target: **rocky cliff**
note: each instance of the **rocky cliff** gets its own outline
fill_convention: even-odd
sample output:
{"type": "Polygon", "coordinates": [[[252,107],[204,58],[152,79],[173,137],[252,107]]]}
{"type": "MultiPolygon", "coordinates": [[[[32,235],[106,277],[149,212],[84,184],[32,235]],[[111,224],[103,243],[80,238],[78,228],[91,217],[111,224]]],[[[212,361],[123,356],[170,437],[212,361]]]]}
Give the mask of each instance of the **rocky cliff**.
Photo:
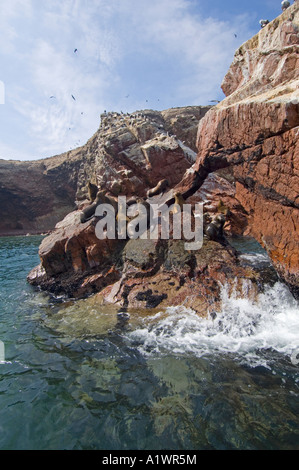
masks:
{"type": "MultiPolygon", "coordinates": [[[[266,274],[243,263],[239,255],[222,235],[213,238],[209,229],[210,219],[225,214],[224,233],[253,235],[269,253],[278,274],[286,281],[296,296],[299,290],[298,265],[298,190],[299,159],[298,139],[299,127],[298,1],[264,28],[254,37],[239,48],[222,85],[227,97],[216,106],[193,117],[194,109],[184,108],[185,118],[176,110],[160,113],[149,111],[126,115],[111,113],[102,116],[101,132],[95,137],[94,165],[85,168],[84,178],[78,179],[76,197],[78,209],[69,214],[42,243],[40,249],[41,265],[32,271],[28,278],[29,282],[56,293],[77,297],[97,293],[99,301],[114,304],[122,308],[150,308],[184,304],[203,314],[216,309],[219,302],[219,283],[227,283],[232,286],[237,282],[240,289],[244,281],[248,282],[253,293],[260,289],[266,274]],[[145,239],[99,240],[94,230],[100,217],[95,216],[91,201],[86,200],[86,185],[89,178],[112,199],[120,195],[145,197],[146,191],[163,178],[168,178],[169,191],[164,193],[163,201],[170,205],[174,202],[174,194],[179,194],[189,203],[203,202],[205,215],[205,237],[201,250],[185,251],[183,240],[145,239]],[[195,150],[194,137],[194,126],[190,125],[190,120],[199,122],[195,150]],[[91,216],[82,220],[81,214],[87,208],[91,216]]],[[[276,277],[271,271],[269,281],[276,277]]]]}
{"type": "Polygon", "coordinates": [[[92,160],[92,147],[93,139],[83,148],[74,150],[61,155],[46,159],[29,162],[10,161],[0,160],[0,236],[11,235],[38,234],[52,230],[59,221],[68,213],[76,208],[76,197],[78,182],[84,170],[85,162],[92,160]]]}
{"type": "Polygon", "coordinates": [[[244,233],[254,236],[268,252],[278,272],[288,283],[294,292],[298,293],[299,279],[299,138],[299,4],[295,3],[237,50],[232,64],[222,83],[222,89],[228,97],[211,110],[199,124],[197,140],[198,156],[194,171],[210,173],[223,168],[232,175],[235,182],[235,198],[243,208],[245,217],[244,233]]]}
{"type": "Polygon", "coordinates": [[[211,107],[191,106],[183,108],[173,108],[162,112],[146,110],[130,114],[116,113],[104,113],[101,117],[101,123],[98,131],[84,146],[57,156],[32,162],[24,162],[0,160],[0,236],[47,232],[53,229],[58,222],[88,197],[87,182],[91,180],[104,187],[113,194],[144,194],[145,189],[157,184],[158,180],[168,174],[171,183],[177,183],[196,158],[196,138],[198,123],[211,107]]]}

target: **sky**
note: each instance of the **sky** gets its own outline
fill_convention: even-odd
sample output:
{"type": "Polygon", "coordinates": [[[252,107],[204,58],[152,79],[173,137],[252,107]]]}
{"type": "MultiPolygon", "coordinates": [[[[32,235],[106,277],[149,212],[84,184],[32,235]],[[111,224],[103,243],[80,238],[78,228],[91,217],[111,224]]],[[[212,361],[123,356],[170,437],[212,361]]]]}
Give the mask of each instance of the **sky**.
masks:
{"type": "Polygon", "coordinates": [[[222,100],[224,96],[221,87],[221,83],[233,59],[235,51],[247,40],[260,30],[259,19],[272,20],[281,13],[281,0],[214,0],[209,2],[205,0],[0,0],[0,159],[35,160],[56,155],[85,144],[100,126],[100,116],[105,110],[125,113],[145,109],[163,110],[175,107],[198,105],[210,105],[212,100],[222,100]]]}

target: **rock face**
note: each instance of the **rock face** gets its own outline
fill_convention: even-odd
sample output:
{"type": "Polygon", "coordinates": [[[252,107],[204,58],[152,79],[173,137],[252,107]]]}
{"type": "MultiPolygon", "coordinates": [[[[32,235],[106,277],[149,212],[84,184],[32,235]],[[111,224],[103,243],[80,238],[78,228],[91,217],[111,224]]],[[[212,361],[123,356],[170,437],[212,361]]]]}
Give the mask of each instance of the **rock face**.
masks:
{"type": "MultiPolygon", "coordinates": [[[[225,221],[224,233],[252,235],[265,247],[278,273],[288,284],[297,296],[299,292],[298,257],[299,121],[298,13],[299,5],[296,3],[239,48],[222,86],[228,97],[212,109],[187,108],[165,112],[145,111],[128,115],[109,113],[102,114],[101,129],[94,139],[94,165],[85,164],[77,183],[76,201],[78,209],[70,213],[41,244],[40,251],[41,264],[28,275],[29,282],[57,294],[65,294],[77,298],[96,293],[100,302],[118,305],[121,310],[132,308],[159,308],[170,304],[190,306],[202,315],[217,309],[219,302],[220,283],[228,283],[232,289],[236,281],[240,290],[244,282],[248,283],[248,294],[254,295],[261,288],[265,278],[270,282],[278,278],[273,271],[266,273],[244,263],[224,237],[212,238],[208,220],[214,215],[225,221]],[[192,204],[204,202],[205,236],[203,246],[197,250],[186,250],[183,240],[149,239],[99,240],[95,233],[99,215],[80,221],[80,210],[90,207],[86,192],[87,179],[93,179],[112,199],[120,195],[144,197],[147,190],[164,178],[168,179],[169,187],[161,200],[168,205],[181,198],[192,204]],[[198,122],[196,157],[194,123],[198,122]]],[[[172,234],[178,225],[172,223],[172,234]]]]}
{"type": "Polygon", "coordinates": [[[199,121],[211,107],[191,106],[183,108],[173,108],[162,112],[147,110],[130,114],[114,113],[106,113],[102,115],[100,128],[90,140],[82,147],[51,158],[30,162],[21,162],[0,160],[0,235],[13,235],[48,232],[53,229],[57,223],[87,199],[87,182],[91,180],[117,196],[118,194],[135,195],[144,195],[146,188],[152,187],[167,174],[170,178],[170,183],[177,183],[196,158],[196,136],[199,121]]]}
{"type": "MultiPolygon", "coordinates": [[[[278,272],[296,294],[299,289],[299,237],[298,233],[299,221],[299,138],[299,5],[296,1],[291,7],[264,28],[254,37],[241,46],[236,53],[232,64],[222,83],[222,88],[228,97],[211,110],[200,123],[197,137],[198,157],[192,171],[199,176],[198,186],[204,183],[207,174],[215,175],[225,169],[226,175],[230,175],[233,204],[243,207],[238,211],[239,225],[242,232],[254,236],[268,252],[278,272]]],[[[189,186],[190,170],[180,185],[181,190],[189,186]]],[[[197,195],[203,190],[202,186],[198,191],[197,195]]]]}
{"type": "MultiPolygon", "coordinates": [[[[45,232],[53,228],[57,222],[69,212],[74,209],[74,202],[76,191],[76,177],[66,159],[56,167],[54,160],[49,166],[49,161],[45,160],[31,163],[27,162],[16,162],[0,160],[0,204],[1,208],[0,229],[0,235],[16,235],[25,234],[29,232],[33,234],[45,232]]],[[[73,168],[76,174],[76,163],[73,168]]]]}
{"type": "MultiPolygon", "coordinates": [[[[170,186],[177,185],[185,171],[196,161],[196,138],[198,123],[211,107],[187,107],[185,108],[175,108],[162,112],[147,110],[130,114],[114,113],[106,113],[101,115],[101,125],[98,135],[98,146],[95,158],[94,174],[91,175],[99,187],[105,188],[111,195],[144,196],[147,190],[155,186],[161,179],[168,178],[170,186]]],[[[86,181],[83,181],[77,197],[84,197],[86,181]]]]}
{"type": "Polygon", "coordinates": [[[47,232],[53,229],[57,223],[76,207],[76,197],[78,182],[84,176],[86,162],[92,163],[96,140],[94,136],[84,147],[50,158],[29,162],[10,161],[0,160],[0,236],[7,235],[20,235],[29,233],[33,234],[47,232]]]}

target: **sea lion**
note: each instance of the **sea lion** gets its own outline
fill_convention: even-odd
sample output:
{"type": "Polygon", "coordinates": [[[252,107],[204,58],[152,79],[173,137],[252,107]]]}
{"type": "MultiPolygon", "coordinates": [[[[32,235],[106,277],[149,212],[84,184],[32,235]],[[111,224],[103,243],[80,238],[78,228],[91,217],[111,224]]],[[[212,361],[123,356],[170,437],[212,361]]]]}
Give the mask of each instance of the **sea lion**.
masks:
{"type": "Polygon", "coordinates": [[[80,219],[81,223],[83,223],[87,222],[90,218],[94,216],[96,208],[98,204],[97,202],[93,202],[93,203],[89,205],[82,210],[80,214],[80,219]]]}
{"type": "Polygon", "coordinates": [[[98,191],[95,199],[94,202],[83,209],[80,215],[80,219],[81,223],[84,223],[95,215],[95,213],[96,209],[99,204],[108,204],[112,205],[117,214],[118,208],[118,203],[113,198],[106,195],[106,191],[104,190],[100,190],[102,191],[98,191]]]}
{"type": "Polygon", "coordinates": [[[153,188],[147,191],[147,197],[152,197],[159,194],[164,193],[165,189],[169,186],[169,184],[168,180],[164,179],[160,181],[159,182],[154,188],[153,188]]]}
{"type": "Polygon", "coordinates": [[[150,204],[147,200],[140,198],[136,198],[136,204],[137,214],[135,213],[127,217],[127,221],[128,223],[127,228],[127,232],[130,238],[133,238],[136,232],[136,227],[138,227],[138,232],[140,237],[142,234],[142,228],[145,230],[149,229],[152,221],[151,214],[152,209],[150,204]],[[146,211],[145,213],[140,211],[138,206],[142,206],[146,211]],[[134,225],[136,220],[138,218],[138,224],[134,225]]]}
{"type": "Polygon", "coordinates": [[[226,216],[228,216],[230,213],[230,209],[226,206],[224,204],[222,200],[220,198],[219,204],[218,202],[217,208],[218,212],[219,212],[225,215],[226,216]]]}
{"type": "Polygon", "coordinates": [[[127,203],[127,207],[130,207],[132,205],[137,204],[137,198],[134,196],[132,196],[132,197],[128,199],[126,205],[127,203]]]}
{"type": "Polygon", "coordinates": [[[151,210],[152,212],[151,204],[145,199],[141,198],[137,198],[137,204],[141,204],[146,209],[148,222],[150,222],[151,210]]]}
{"type": "MultiPolygon", "coordinates": [[[[177,192],[174,194],[175,198],[175,205],[180,207],[181,211],[183,210],[183,205],[185,204],[185,200],[180,192],[177,192]]],[[[174,215],[175,214],[179,212],[177,207],[175,207],[173,211],[174,215]]]]}
{"type": "Polygon", "coordinates": [[[203,214],[203,222],[204,226],[206,226],[212,222],[212,218],[210,214],[207,212],[203,214]]]}
{"type": "MultiPolygon", "coordinates": [[[[135,202],[128,205],[126,206],[128,207],[132,207],[130,206],[136,205],[137,208],[139,206],[137,205],[141,205],[146,209],[146,213],[148,222],[150,221],[151,211],[151,204],[145,199],[139,197],[137,198],[136,198],[135,202]]],[[[127,217],[127,220],[130,221],[134,220],[136,218],[140,216],[138,215],[131,217],[127,217]]]]}
{"type": "Polygon", "coordinates": [[[226,219],[224,215],[223,214],[219,214],[210,222],[204,230],[205,235],[211,240],[216,241],[223,241],[224,238],[223,229],[226,219]]]}
{"type": "Polygon", "coordinates": [[[87,186],[88,192],[88,196],[90,201],[93,202],[96,198],[97,194],[99,190],[99,188],[94,184],[89,181],[87,186]]]}

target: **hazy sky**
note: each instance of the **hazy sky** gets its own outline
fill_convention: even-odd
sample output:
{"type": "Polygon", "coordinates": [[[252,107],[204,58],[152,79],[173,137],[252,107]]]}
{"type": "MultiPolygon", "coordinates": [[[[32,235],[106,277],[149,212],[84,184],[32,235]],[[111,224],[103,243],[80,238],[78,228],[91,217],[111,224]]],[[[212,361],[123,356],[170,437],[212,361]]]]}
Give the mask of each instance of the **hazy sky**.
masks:
{"type": "Polygon", "coordinates": [[[55,155],[84,144],[100,126],[100,115],[104,110],[129,112],[148,108],[159,110],[189,105],[208,105],[210,100],[224,98],[220,85],[238,47],[260,30],[259,19],[272,20],[281,13],[281,0],[212,0],[0,0],[0,158],[7,159],[30,160],[55,155]]]}

